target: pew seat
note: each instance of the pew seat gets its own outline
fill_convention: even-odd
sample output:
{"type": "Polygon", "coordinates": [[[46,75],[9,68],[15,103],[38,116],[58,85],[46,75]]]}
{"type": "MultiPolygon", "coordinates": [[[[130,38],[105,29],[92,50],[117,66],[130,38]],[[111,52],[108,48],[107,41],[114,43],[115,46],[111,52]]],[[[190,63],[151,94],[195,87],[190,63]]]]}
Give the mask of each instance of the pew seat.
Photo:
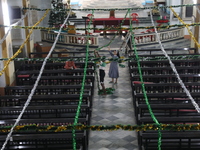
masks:
{"type": "MultiPolygon", "coordinates": [[[[49,150],[64,150],[62,149],[69,150],[73,150],[73,144],[72,133],[68,132],[53,132],[55,133],[49,132],[51,133],[45,132],[47,133],[43,132],[39,133],[35,132],[30,133],[24,132],[21,132],[17,133],[13,133],[5,149],[6,150],[17,149],[32,150],[30,149],[49,150]]],[[[78,132],[74,135],[76,135],[76,149],[79,150],[86,150],[87,148],[87,135],[83,132],[78,132]]],[[[6,135],[0,135],[0,144],[2,145],[6,138],[6,135]]]]}
{"type": "MultiPolygon", "coordinates": [[[[78,106],[79,105],[50,105],[46,106],[28,106],[24,112],[22,118],[23,119],[29,119],[52,118],[75,118],[78,106]]],[[[10,119],[16,119],[19,115],[21,112],[23,108],[23,106],[12,106],[10,107],[1,107],[0,112],[0,118],[1,120],[10,119]]],[[[86,118],[91,115],[91,109],[89,106],[89,104],[82,104],[80,108],[80,112],[79,117],[82,118],[86,118]]]]}
{"type": "MultiPolygon", "coordinates": [[[[29,105],[31,106],[46,105],[69,105],[78,104],[80,100],[80,94],[59,94],[57,95],[33,95],[29,105]]],[[[27,100],[28,99],[28,95],[7,95],[3,96],[0,96],[0,105],[1,107],[12,106],[24,106],[24,104],[27,100]]],[[[90,108],[92,105],[92,95],[90,94],[83,94],[82,97],[82,104],[90,104],[90,108]]]]}
{"type": "MultiPolygon", "coordinates": [[[[200,149],[200,131],[162,131],[161,134],[162,134],[161,143],[161,149],[164,150],[196,150],[200,149]]],[[[158,131],[147,131],[143,132],[140,132],[139,135],[139,144],[143,146],[139,147],[145,150],[154,150],[158,148],[158,131]]]]}

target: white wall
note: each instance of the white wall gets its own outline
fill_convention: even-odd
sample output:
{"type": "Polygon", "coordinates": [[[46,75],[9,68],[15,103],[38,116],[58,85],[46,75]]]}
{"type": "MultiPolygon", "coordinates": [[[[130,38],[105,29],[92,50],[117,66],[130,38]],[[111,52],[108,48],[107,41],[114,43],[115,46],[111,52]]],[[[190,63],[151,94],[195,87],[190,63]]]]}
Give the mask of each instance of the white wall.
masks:
{"type": "MultiPolygon", "coordinates": [[[[31,0],[30,3],[31,6],[41,9],[46,9],[51,8],[51,0],[31,0]]],[[[33,20],[33,24],[34,24],[42,18],[43,14],[44,16],[45,11],[34,11],[32,16],[34,17],[33,20]]],[[[33,35],[34,35],[33,37],[34,43],[41,41],[41,35],[40,30],[34,30],[33,35]]],[[[48,27],[49,15],[51,13],[48,13],[48,15],[46,17],[38,26],[44,27],[48,27]]]]}
{"type": "MultiPolygon", "coordinates": [[[[5,78],[5,74],[4,74],[0,76],[0,87],[5,87],[6,85],[5,78]]],[[[4,66],[3,61],[0,61],[0,70],[2,70],[4,66]]],[[[2,58],[2,46],[0,46],[0,50],[1,54],[0,52],[0,58],[2,58]]]]}
{"type": "MultiPolygon", "coordinates": [[[[172,11],[170,10],[172,9],[168,9],[168,10],[170,13],[170,25],[177,24],[179,24],[180,23],[178,19],[173,17],[175,16],[174,15],[172,11]]],[[[170,0],[168,2],[168,6],[173,5],[181,5],[182,3],[182,1],[180,0],[174,0],[176,1],[172,0],[174,1],[170,0]]],[[[181,7],[173,7],[173,9],[179,16],[181,13],[181,7]]]]}
{"type": "MultiPolygon", "coordinates": [[[[51,8],[51,0],[30,0],[30,5],[33,5],[40,9],[47,9],[51,8]]],[[[39,24],[39,26],[43,26],[48,27],[49,15],[49,13],[46,18],[39,24]]],[[[37,11],[38,15],[38,20],[44,15],[45,11],[37,11]]]]}

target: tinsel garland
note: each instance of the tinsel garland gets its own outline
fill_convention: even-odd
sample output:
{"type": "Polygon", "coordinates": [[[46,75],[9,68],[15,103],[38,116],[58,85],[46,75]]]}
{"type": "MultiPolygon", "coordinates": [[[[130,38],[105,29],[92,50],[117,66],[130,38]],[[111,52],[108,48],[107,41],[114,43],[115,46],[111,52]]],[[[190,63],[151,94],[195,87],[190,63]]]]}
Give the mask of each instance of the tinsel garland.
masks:
{"type": "MultiPolygon", "coordinates": [[[[78,124],[75,126],[71,124],[67,125],[57,126],[52,125],[46,126],[42,126],[34,124],[30,125],[24,125],[16,126],[14,130],[14,132],[26,132],[30,131],[41,132],[61,132],[75,129],[76,130],[83,130],[102,131],[113,131],[121,129],[121,130],[134,131],[148,131],[150,130],[157,131],[159,128],[164,131],[191,131],[200,130],[200,124],[196,123],[198,124],[162,124],[158,125],[156,124],[130,125],[124,125],[120,124],[107,126],[105,125],[88,125],[78,124]]],[[[5,133],[9,132],[12,126],[2,126],[0,127],[0,131],[1,133],[5,133]]]]}
{"type": "MultiPolygon", "coordinates": [[[[97,58],[90,56],[90,58],[88,58],[88,61],[106,61],[106,63],[110,63],[110,61],[117,61],[119,63],[129,61],[134,61],[137,59],[134,57],[124,58],[116,59],[103,57],[99,58],[97,58]]],[[[71,60],[79,62],[80,61],[85,61],[85,58],[50,58],[46,60],[49,61],[58,62],[73,61],[71,60]]],[[[183,59],[183,60],[192,59],[199,59],[200,57],[200,55],[194,55],[190,54],[192,55],[186,55],[174,56],[170,56],[170,59],[174,60],[178,60],[183,59]]],[[[167,60],[168,59],[164,56],[154,56],[150,57],[141,57],[138,59],[145,61],[163,60],[167,60]]],[[[14,61],[42,61],[40,62],[44,61],[45,58],[15,58],[11,60],[14,61]]],[[[1,58],[0,61],[4,61],[8,60],[8,58],[1,58]]]]}
{"type": "MultiPolygon", "coordinates": [[[[168,29],[174,27],[180,27],[180,28],[188,26],[199,26],[200,24],[200,22],[196,22],[198,23],[184,24],[180,24],[168,25],[156,26],[156,28],[161,29],[168,29]]],[[[60,28],[52,27],[39,27],[23,26],[12,26],[12,29],[29,29],[33,28],[34,29],[47,30],[52,31],[57,30],[60,28]]],[[[89,28],[87,29],[94,30],[99,30],[103,31],[110,30],[130,30],[130,28],[120,27],[112,27],[106,28],[107,27],[103,28],[89,28]]],[[[142,27],[144,26],[139,26],[137,27],[133,27],[134,30],[141,29],[152,29],[155,27],[151,26],[142,27]]],[[[63,28],[63,32],[64,31],[72,30],[72,28],[63,28]]],[[[8,25],[4,25],[0,24],[0,28],[3,27],[9,27],[8,25]]],[[[85,30],[85,28],[76,28],[76,30],[85,30]]]]}
{"type": "MultiPolygon", "coordinates": [[[[104,61],[107,60],[106,64],[107,63],[109,63],[111,61],[118,61],[116,62],[120,63],[131,60],[131,58],[129,59],[130,58],[126,59],[128,58],[121,59],[123,58],[109,58],[105,59],[105,57],[99,58],[90,57],[89,59],[88,57],[88,61],[102,61],[100,60],[104,61]]],[[[46,60],[49,61],[62,62],[69,61],[85,61],[85,58],[72,58],[74,59],[70,58],[50,58],[46,60]]],[[[14,61],[44,61],[44,58],[16,58],[14,59],[12,60],[14,61]]],[[[7,58],[4,58],[0,59],[0,61],[5,61],[9,59],[7,58]]]]}

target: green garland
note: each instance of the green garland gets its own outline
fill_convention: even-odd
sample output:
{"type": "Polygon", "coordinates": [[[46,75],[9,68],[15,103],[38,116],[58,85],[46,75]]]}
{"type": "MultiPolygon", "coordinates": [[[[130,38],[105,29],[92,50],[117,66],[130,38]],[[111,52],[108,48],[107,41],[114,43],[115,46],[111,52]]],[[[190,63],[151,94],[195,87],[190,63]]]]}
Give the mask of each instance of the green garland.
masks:
{"type": "MultiPolygon", "coordinates": [[[[196,22],[198,23],[186,24],[183,25],[183,24],[166,25],[160,26],[156,26],[156,28],[161,29],[168,29],[174,27],[178,27],[182,28],[186,26],[199,26],[200,24],[200,22],[196,22]]],[[[130,30],[130,28],[120,27],[109,27],[111,28],[104,27],[106,28],[89,28],[87,29],[94,30],[94,29],[97,30],[105,31],[110,30],[130,30]]],[[[57,30],[60,28],[50,27],[33,27],[34,28],[32,29],[49,30],[57,30]]],[[[12,29],[29,29],[33,28],[30,26],[12,26],[12,29]]],[[[144,26],[140,26],[138,27],[133,27],[133,30],[142,29],[152,29],[155,27],[151,26],[143,27],[144,26]]],[[[72,30],[72,28],[63,28],[63,32],[64,31],[72,30]]],[[[3,27],[9,27],[8,25],[4,25],[0,24],[0,28],[3,27]]],[[[76,30],[85,30],[85,28],[76,28],[76,30]]]]}
{"type": "MultiPolygon", "coordinates": [[[[55,9],[57,8],[53,9],[49,9],[49,10],[60,11],[70,11],[68,10],[77,11],[89,11],[93,10],[98,11],[110,11],[112,10],[123,11],[128,9],[133,10],[138,10],[153,9],[166,8],[175,7],[173,8],[179,7],[196,6],[200,5],[200,4],[186,4],[182,5],[178,5],[164,6],[160,7],[156,6],[150,7],[146,7],[140,8],[142,7],[128,8],[122,8],[118,9],[120,8],[110,9],[55,9]]],[[[47,9],[31,8],[23,7],[22,10],[33,10],[42,11],[46,11],[47,9]]]]}
{"type": "MultiPolygon", "coordinates": [[[[97,58],[90,56],[90,58],[88,58],[88,61],[117,61],[118,63],[122,63],[126,61],[135,61],[136,59],[135,57],[125,58],[124,59],[120,58],[116,59],[110,58],[106,58],[105,56],[100,58],[97,58]]],[[[193,54],[189,55],[174,56],[170,56],[170,59],[175,60],[179,60],[196,59],[200,59],[200,55],[192,55],[193,54]]],[[[85,58],[50,58],[46,60],[49,61],[58,62],[73,61],[71,60],[79,62],[80,61],[85,61],[85,58]]],[[[147,57],[140,57],[139,60],[144,61],[149,61],[162,60],[166,60],[168,59],[164,56],[152,56],[154,55],[147,57]]],[[[15,58],[11,61],[44,61],[45,58],[15,58]]],[[[8,60],[8,58],[1,58],[0,61],[4,61],[8,60]]]]}

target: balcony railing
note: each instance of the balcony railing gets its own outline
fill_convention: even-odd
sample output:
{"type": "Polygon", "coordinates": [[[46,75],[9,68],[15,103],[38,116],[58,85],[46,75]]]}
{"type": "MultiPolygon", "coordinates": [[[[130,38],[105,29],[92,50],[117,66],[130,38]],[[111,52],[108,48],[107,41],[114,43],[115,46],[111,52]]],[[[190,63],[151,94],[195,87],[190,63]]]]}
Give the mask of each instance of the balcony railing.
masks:
{"type": "MultiPolygon", "coordinates": [[[[87,45],[87,41],[88,41],[90,45],[88,46],[93,47],[98,47],[99,45],[98,36],[96,35],[90,35],[88,36],[84,34],[75,34],[61,33],[58,39],[57,45],[58,44],[64,44],[78,46],[85,46],[87,45]]],[[[56,38],[57,34],[55,31],[53,31],[41,30],[41,32],[42,40],[48,42],[54,42],[56,38]]]]}
{"type": "MultiPolygon", "coordinates": [[[[177,29],[172,29],[158,32],[158,34],[160,38],[161,42],[170,41],[170,40],[174,40],[178,39],[183,38],[184,34],[184,29],[182,28],[175,28],[177,29]]],[[[158,40],[155,32],[153,32],[151,33],[135,34],[135,37],[134,35],[136,45],[151,44],[158,43],[158,40]]]]}
{"type": "MultiPolygon", "coordinates": [[[[99,45],[99,40],[98,35],[89,35],[89,38],[87,35],[81,34],[73,34],[61,33],[60,35],[57,43],[60,44],[64,44],[76,46],[86,46],[87,44],[88,39],[89,41],[90,47],[98,47],[99,45]]],[[[184,37],[184,29],[182,28],[177,28],[175,29],[171,29],[163,31],[158,32],[161,42],[169,41],[172,40],[176,40],[184,37]]],[[[157,43],[158,41],[155,31],[151,33],[136,34],[135,33],[134,38],[136,45],[151,44],[157,43]]],[[[41,32],[42,38],[43,41],[52,42],[54,42],[57,35],[57,33],[53,31],[42,30],[41,32]]]]}

